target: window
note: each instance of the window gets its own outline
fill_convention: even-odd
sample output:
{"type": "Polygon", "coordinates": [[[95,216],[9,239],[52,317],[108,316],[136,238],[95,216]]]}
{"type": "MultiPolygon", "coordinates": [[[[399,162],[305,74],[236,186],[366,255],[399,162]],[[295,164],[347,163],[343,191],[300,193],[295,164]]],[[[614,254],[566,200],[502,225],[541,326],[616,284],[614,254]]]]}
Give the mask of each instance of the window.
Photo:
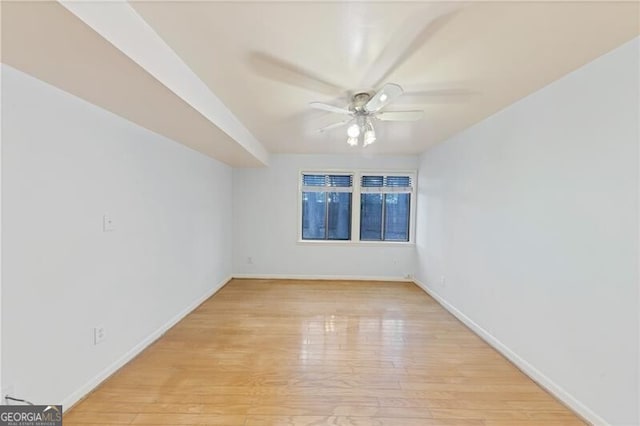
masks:
{"type": "Polygon", "coordinates": [[[382,175],[363,175],[361,179],[360,216],[360,241],[410,241],[410,225],[412,180],[410,176],[382,175]]]}
{"type": "Polygon", "coordinates": [[[351,240],[351,215],[353,180],[353,175],[327,174],[302,174],[302,240],[351,240]]]}
{"type": "Polygon", "coordinates": [[[415,206],[411,205],[414,191],[415,173],[365,172],[301,172],[301,204],[299,220],[300,239],[306,241],[393,242],[411,242],[415,206]]]}

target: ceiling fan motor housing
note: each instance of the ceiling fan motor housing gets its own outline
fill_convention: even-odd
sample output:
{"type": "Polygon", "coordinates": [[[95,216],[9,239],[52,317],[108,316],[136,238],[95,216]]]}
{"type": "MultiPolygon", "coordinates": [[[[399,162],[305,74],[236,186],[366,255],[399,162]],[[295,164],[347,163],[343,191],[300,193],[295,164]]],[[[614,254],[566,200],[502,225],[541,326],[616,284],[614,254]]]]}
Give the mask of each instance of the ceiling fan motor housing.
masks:
{"type": "Polygon", "coordinates": [[[352,100],[352,107],[354,111],[359,112],[363,112],[365,111],[364,107],[371,98],[371,94],[367,92],[361,92],[353,95],[352,100]]]}

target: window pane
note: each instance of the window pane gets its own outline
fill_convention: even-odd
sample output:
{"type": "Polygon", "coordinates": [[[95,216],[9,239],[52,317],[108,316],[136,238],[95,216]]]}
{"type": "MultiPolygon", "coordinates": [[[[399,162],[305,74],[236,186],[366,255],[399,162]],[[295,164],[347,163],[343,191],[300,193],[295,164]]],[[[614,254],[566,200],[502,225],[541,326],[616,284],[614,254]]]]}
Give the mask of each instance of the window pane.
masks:
{"type": "Polygon", "coordinates": [[[410,194],[406,193],[399,193],[395,194],[385,194],[385,241],[409,241],[409,226],[410,204],[410,194]]]}
{"type": "Polygon", "coordinates": [[[302,192],[302,239],[325,239],[326,198],[324,192],[302,192]]]}
{"type": "Polygon", "coordinates": [[[351,222],[351,205],[352,193],[339,192],[341,193],[328,193],[328,203],[328,239],[341,240],[350,240],[351,222]]]}
{"type": "Polygon", "coordinates": [[[383,194],[362,193],[361,196],[361,209],[360,232],[360,240],[382,240],[382,206],[383,194]]]}

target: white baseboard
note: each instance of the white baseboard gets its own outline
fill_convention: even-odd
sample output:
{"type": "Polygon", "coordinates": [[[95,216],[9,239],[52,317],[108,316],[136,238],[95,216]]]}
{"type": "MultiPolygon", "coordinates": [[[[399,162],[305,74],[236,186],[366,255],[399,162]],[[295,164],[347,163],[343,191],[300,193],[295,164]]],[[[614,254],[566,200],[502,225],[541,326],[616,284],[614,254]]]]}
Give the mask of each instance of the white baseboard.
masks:
{"type": "Polygon", "coordinates": [[[588,422],[594,425],[601,426],[605,426],[609,425],[606,421],[578,400],[556,383],[514,352],[508,347],[443,298],[436,292],[425,284],[417,280],[412,281],[438,302],[442,306],[491,346],[504,356],[523,372],[543,388],[588,422]]]}
{"type": "Polygon", "coordinates": [[[219,290],[233,278],[230,276],[223,280],[192,303],[172,318],[158,329],[153,332],[143,340],[132,348],[117,360],[103,370],[92,379],[68,396],[62,401],[63,411],[66,411],[79,401],[98,386],[105,380],[130,361],[159,338],[171,328],[219,290]]]}
{"type": "Polygon", "coordinates": [[[384,281],[393,282],[397,281],[406,282],[414,282],[413,278],[396,277],[386,276],[362,276],[340,275],[306,275],[284,274],[233,274],[233,278],[244,279],[261,279],[312,280],[341,280],[364,281],[384,281]]]}

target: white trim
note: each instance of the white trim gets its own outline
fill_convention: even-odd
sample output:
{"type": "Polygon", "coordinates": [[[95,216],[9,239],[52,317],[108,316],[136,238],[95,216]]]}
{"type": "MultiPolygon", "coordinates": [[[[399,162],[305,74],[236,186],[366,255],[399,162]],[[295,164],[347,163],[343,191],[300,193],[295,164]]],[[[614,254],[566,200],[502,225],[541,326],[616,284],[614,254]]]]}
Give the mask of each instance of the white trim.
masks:
{"type": "Polygon", "coordinates": [[[510,361],[525,374],[581,417],[588,422],[594,425],[603,426],[609,425],[606,421],[582,403],[563,388],[524,359],[454,306],[448,302],[436,292],[425,284],[414,278],[413,282],[476,334],[510,361]]]}
{"type": "Polygon", "coordinates": [[[364,276],[356,275],[352,276],[348,275],[309,275],[287,274],[233,274],[233,278],[242,279],[268,279],[299,280],[331,280],[354,281],[374,281],[397,282],[413,282],[413,279],[404,278],[402,277],[380,276],[364,276]]]}
{"type": "Polygon", "coordinates": [[[163,335],[170,329],[204,302],[216,293],[233,278],[230,275],[197,299],[160,327],[128,351],[117,360],[108,366],[93,378],[62,400],[62,405],[65,412],[75,404],[96,388],[105,380],[143,351],[163,335]]]}
{"type": "Polygon", "coordinates": [[[412,187],[361,187],[360,193],[374,193],[385,194],[402,193],[406,193],[413,194],[414,192],[412,187]]]}
{"type": "Polygon", "coordinates": [[[353,186],[349,187],[339,187],[333,186],[335,187],[323,186],[315,186],[303,185],[301,188],[301,192],[330,192],[349,193],[353,193],[353,186]]]}

